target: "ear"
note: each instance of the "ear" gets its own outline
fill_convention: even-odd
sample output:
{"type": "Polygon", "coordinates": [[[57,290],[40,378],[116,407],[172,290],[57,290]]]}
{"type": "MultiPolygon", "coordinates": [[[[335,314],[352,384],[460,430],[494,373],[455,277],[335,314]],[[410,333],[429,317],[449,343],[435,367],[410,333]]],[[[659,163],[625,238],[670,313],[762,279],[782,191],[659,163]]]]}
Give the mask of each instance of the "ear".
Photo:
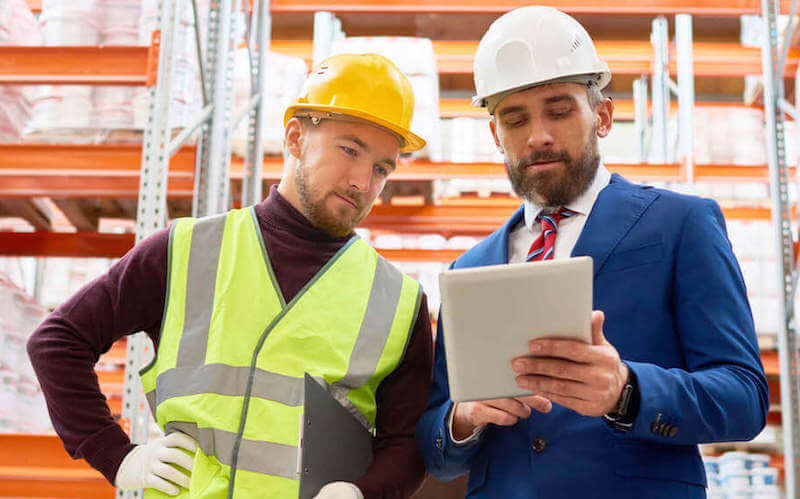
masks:
{"type": "Polygon", "coordinates": [[[498,137],[497,132],[496,124],[494,116],[490,116],[489,125],[492,136],[497,148],[500,152],[504,154],[504,150],[500,141],[498,137]]]}
{"type": "Polygon", "coordinates": [[[597,133],[598,137],[603,138],[609,134],[613,123],[613,116],[614,106],[613,102],[610,98],[606,98],[600,103],[599,103],[596,109],[597,129],[597,133]]]}
{"type": "Polygon", "coordinates": [[[298,118],[294,117],[287,124],[284,131],[285,149],[290,155],[297,159],[301,158],[302,149],[305,138],[305,130],[302,122],[298,118]]]}

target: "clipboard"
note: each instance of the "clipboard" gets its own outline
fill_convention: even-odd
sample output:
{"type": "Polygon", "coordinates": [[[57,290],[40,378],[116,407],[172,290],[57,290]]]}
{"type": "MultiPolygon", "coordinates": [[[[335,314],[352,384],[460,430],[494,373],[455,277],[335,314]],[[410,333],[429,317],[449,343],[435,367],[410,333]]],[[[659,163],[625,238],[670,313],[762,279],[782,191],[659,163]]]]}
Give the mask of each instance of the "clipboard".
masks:
{"type": "Polygon", "coordinates": [[[306,373],[305,377],[304,406],[300,435],[299,470],[300,482],[299,499],[312,499],[324,485],[331,482],[340,481],[351,482],[361,477],[372,463],[372,435],[351,413],[332,397],[326,388],[322,386],[306,373]]]}
{"type": "Polygon", "coordinates": [[[440,275],[441,312],[450,395],[453,402],[459,402],[527,396],[532,393],[517,386],[511,364],[513,358],[530,355],[529,341],[539,338],[559,338],[591,343],[591,316],[593,297],[593,261],[589,256],[564,259],[449,270],[440,275]]]}

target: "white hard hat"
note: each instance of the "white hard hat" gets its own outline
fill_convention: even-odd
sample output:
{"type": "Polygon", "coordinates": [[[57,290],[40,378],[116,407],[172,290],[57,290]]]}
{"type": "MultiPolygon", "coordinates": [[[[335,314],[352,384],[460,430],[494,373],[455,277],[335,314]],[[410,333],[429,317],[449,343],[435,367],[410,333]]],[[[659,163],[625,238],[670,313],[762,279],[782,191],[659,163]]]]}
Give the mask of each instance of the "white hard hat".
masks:
{"type": "Polygon", "coordinates": [[[554,8],[542,6],[526,6],[508,12],[493,22],[480,41],[474,60],[474,77],[476,92],[472,104],[479,107],[489,107],[490,114],[500,99],[510,93],[541,84],[567,81],[584,83],[595,82],[601,90],[611,81],[611,75],[607,64],[598,58],[593,42],[584,28],[572,17],[554,8]]]}

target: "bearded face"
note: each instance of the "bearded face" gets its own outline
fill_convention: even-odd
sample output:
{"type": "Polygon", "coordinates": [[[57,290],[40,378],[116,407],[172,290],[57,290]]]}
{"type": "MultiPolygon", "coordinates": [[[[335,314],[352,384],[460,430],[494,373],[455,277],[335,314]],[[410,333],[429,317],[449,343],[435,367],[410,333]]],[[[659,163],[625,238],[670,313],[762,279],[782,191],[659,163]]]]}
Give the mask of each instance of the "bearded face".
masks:
{"type": "Polygon", "coordinates": [[[512,162],[506,156],[505,167],[515,193],[521,197],[542,206],[557,207],[569,204],[586,191],[592,183],[600,163],[596,126],[588,136],[583,152],[575,159],[565,150],[537,150],[526,157],[512,162]]]}
{"type": "Polygon", "coordinates": [[[333,186],[321,184],[314,185],[310,178],[310,167],[301,155],[295,173],[295,180],[299,197],[302,207],[301,211],[304,215],[313,225],[334,237],[343,237],[349,234],[368,214],[372,204],[363,193],[352,190],[338,189],[333,186]]]}

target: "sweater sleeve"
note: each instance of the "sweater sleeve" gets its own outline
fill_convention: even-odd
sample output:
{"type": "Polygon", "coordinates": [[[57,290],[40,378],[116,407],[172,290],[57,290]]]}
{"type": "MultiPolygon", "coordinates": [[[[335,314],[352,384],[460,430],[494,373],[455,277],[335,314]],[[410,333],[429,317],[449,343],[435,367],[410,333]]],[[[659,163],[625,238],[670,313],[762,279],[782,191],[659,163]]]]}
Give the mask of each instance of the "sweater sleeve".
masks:
{"type": "Polygon", "coordinates": [[[162,230],[139,243],[105,273],[85,286],[48,316],[29,339],[27,346],[29,356],[43,391],[53,426],[68,453],[75,459],[84,459],[113,483],[118,468],[123,458],[134,447],[127,435],[114,419],[105,398],[100,389],[94,366],[101,354],[107,352],[115,341],[128,334],[145,331],[157,347],[158,338],[166,293],[168,230],[162,230]]]}
{"type": "Polygon", "coordinates": [[[432,376],[433,351],[431,327],[426,297],[423,297],[414,329],[404,358],[400,366],[383,381],[377,391],[377,411],[376,422],[377,432],[373,445],[373,464],[364,476],[355,482],[367,499],[409,498],[422,484],[425,474],[424,463],[415,440],[415,427],[427,404],[432,376]]]}

